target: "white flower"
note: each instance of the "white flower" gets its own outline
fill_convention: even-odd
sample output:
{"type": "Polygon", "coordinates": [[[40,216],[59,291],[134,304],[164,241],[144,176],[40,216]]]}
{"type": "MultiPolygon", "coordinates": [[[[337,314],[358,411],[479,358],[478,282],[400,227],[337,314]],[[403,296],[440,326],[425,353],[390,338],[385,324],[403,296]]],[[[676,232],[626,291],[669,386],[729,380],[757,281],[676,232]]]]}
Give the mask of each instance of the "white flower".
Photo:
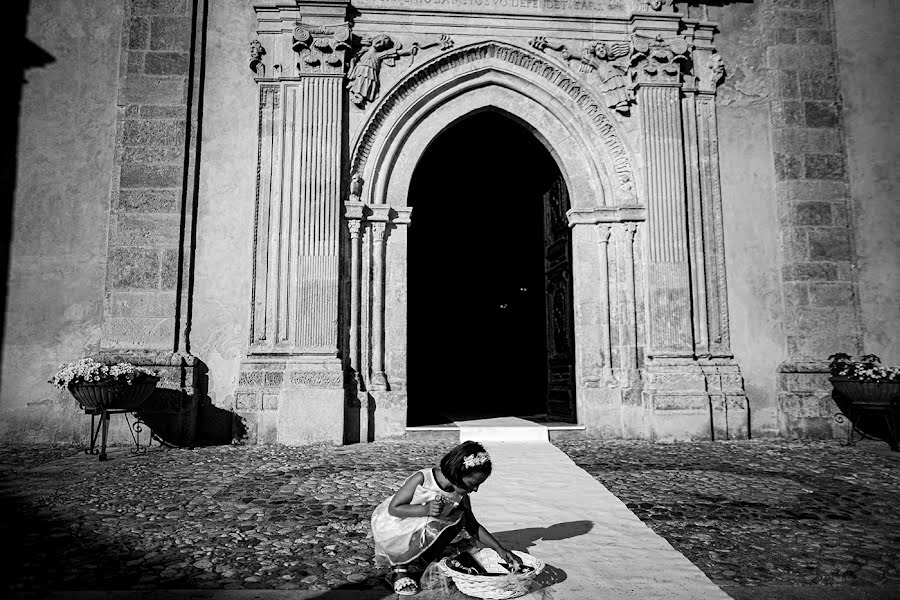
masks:
{"type": "Polygon", "coordinates": [[[490,456],[485,452],[479,452],[479,453],[471,455],[464,457],[463,461],[465,468],[472,468],[481,465],[485,463],[490,462],[490,456]]]}

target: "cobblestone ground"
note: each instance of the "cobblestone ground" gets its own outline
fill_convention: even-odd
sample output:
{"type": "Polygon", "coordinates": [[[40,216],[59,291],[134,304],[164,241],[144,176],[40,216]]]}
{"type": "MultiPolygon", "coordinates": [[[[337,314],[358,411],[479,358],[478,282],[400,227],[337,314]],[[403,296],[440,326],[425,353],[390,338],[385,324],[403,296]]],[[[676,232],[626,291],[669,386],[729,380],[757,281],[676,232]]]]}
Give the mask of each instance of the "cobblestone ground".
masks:
{"type": "Polygon", "coordinates": [[[59,460],[60,450],[35,448],[33,453],[12,448],[0,449],[4,465],[0,499],[4,516],[0,537],[6,575],[0,589],[139,589],[168,588],[283,589],[389,588],[373,565],[369,518],[374,507],[398,488],[409,474],[425,465],[436,464],[452,444],[402,442],[350,446],[268,447],[220,447],[189,450],[156,450],[136,457],[119,451],[107,463],[79,453],[59,460]]]}
{"type": "MultiPolygon", "coordinates": [[[[368,524],[371,511],[413,471],[438,460],[453,444],[437,442],[379,442],[345,447],[221,447],[190,450],[157,450],[135,457],[121,449],[103,463],[72,448],[0,447],[0,535],[5,576],[0,589],[142,589],[169,588],[282,589],[388,589],[374,563],[368,524]]],[[[842,446],[837,443],[761,442],[660,445],[576,439],[556,444],[628,505],[645,522],[722,586],[900,583],[900,527],[895,516],[900,502],[900,458],[842,446]]]]}
{"type": "Polygon", "coordinates": [[[640,518],[721,586],[794,585],[895,585],[900,583],[900,455],[885,452],[887,445],[844,447],[835,441],[821,442],[760,441],[721,443],[650,444],[575,440],[556,443],[578,464],[614,493],[640,518]]]}

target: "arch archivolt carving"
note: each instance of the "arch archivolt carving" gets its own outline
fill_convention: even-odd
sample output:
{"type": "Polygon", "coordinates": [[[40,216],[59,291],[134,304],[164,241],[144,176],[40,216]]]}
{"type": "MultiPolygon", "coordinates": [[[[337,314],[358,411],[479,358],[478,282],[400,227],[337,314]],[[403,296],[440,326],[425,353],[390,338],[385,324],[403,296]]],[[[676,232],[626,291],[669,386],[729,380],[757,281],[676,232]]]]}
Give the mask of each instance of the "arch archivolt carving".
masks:
{"type": "Polygon", "coordinates": [[[377,104],[355,140],[351,157],[351,172],[361,176],[365,184],[364,203],[405,203],[405,192],[419,154],[441,130],[466,114],[481,109],[500,109],[530,129],[554,156],[572,194],[572,205],[585,208],[610,204],[633,205],[637,203],[632,154],[618,133],[602,101],[569,71],[530,50],[499,41],[478,42],[443,54],[424,64],[392,87],[377,104]]]}

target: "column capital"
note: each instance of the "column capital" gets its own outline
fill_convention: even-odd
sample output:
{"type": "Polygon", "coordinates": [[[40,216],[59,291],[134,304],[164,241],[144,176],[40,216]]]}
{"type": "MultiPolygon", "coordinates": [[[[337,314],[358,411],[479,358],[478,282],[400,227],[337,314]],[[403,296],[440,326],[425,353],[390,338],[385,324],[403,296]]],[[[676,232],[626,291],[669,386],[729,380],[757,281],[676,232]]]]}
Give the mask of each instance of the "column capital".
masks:
{"type": "Polygon", "coordinates": [[[344,202],[345,211],[344,215],[346,219],[351,220],[360,221],[364,219],[365,213],[365,204],[361,202],[344,202]]]}
{"type": "Polygon", "coordinates": [[[653,37],[648,37],[639,33],[634,33],[632,40],[632,52],[631,59],[633,83],[634,87],[649,86],[672,87],[681,85],[682,65],[689,57],[690,46],[687,40],[680,36],[665,37],[659,32],[653,37]]]}

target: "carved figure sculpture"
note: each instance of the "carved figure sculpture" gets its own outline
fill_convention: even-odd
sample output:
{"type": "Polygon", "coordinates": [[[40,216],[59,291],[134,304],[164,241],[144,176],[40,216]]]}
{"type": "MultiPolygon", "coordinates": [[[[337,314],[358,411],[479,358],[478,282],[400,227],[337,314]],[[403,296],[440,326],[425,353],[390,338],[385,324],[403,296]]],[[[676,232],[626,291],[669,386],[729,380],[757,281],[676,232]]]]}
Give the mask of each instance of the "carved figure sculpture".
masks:
{"type": "Polygon", "coordinates": [[[362,177],[358,173],[354,171],[351,176],[350,180],[349,191],[351,201],[358,202],[362,193],[363,183],[362,177]]]}
{"type": "Polygon", "coordinates": [[[259,40],[253,40],[250,44],[250,69],[259,77],[265,77],[265,66],[262,61],[262,57],[267,53],[259,40]]]}
{"type": "Polygon", "coordinates": [[[417,53],[417,48],[402,52],[400,44],[395,44],[390,36],[382,34],[362,41],[362,45],[365,49],[353,59],[348,76],[351,102],[362,108],[366,103],[374,100],[378,95],[380,83],[380,69],[382,62],[388,61],[389,66],[393,66],[397,58],[417,53]]]}
{"type": "Polygon", "coordinates": [[[592,54],[600,60],[592,63],[602,80],[607,101],[607,106],[623,114],[628,114],[631,99],[627,85],[626,75],[628,71],[628,63],[621,60],[630,54],[630,43],[617,43],[609,45],[601,42],[593,44],[592,54]]]}

